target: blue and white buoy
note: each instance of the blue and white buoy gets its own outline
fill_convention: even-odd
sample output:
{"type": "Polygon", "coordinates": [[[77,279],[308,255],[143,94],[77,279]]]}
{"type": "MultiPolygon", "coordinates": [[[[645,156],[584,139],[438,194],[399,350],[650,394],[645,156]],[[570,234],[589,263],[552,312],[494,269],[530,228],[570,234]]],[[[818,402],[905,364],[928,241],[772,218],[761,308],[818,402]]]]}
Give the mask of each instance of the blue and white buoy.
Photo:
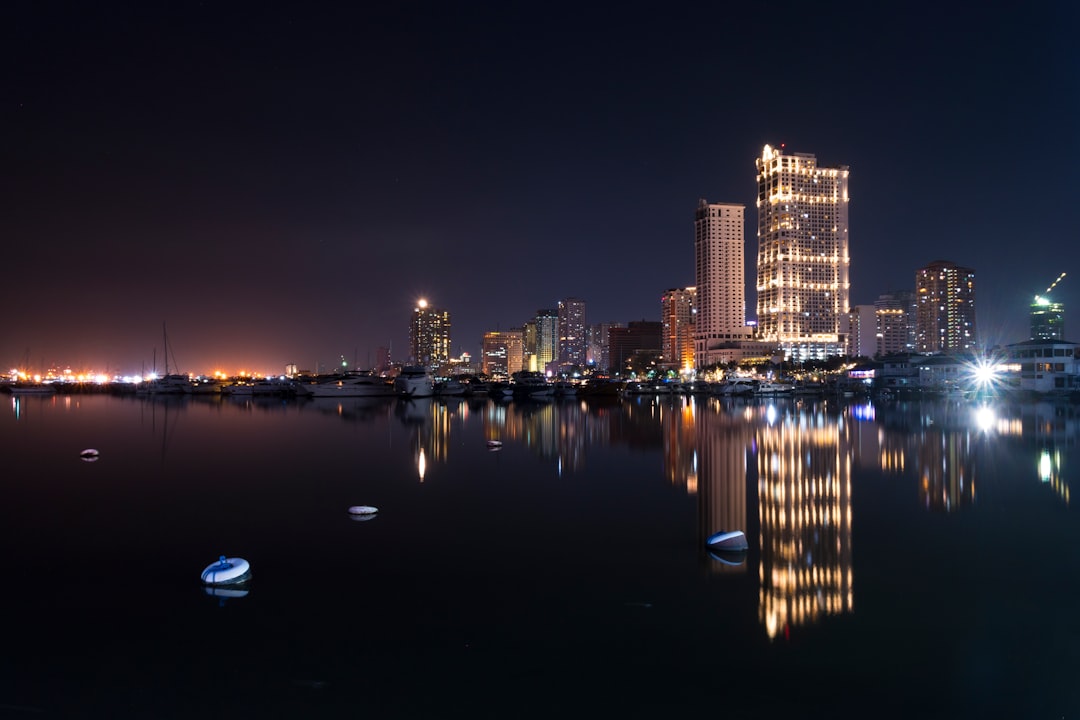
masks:
{"type": "Polygon", "coordinates": [[[202,573],[202,581],[208,585],[227,585],[243,583],[249,579],[251,575],[249,562],[242,558],[228,558],[222,554],[218,561],[208,566],[202,573]]]}

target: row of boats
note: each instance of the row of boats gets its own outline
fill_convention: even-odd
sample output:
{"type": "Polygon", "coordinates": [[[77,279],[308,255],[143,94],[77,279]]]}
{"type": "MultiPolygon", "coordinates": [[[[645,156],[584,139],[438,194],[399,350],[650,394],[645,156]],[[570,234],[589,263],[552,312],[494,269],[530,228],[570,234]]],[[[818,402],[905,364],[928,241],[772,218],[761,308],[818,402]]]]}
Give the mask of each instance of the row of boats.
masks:
{"type": "MultiPolygon", "coordinates": [[[[748,378],[730,378],[722,382],[691,382],[596,380],[578,383],[561,380],[552,381],[539,372],[518,371],[508,382],[488,381],[473,377],[457,378],[436,378],[423,366],[405,366],[396,377],[384,377],[366,370],[306,378],[280,378],[225,380],[209,378],[193,378],[180,374],[170,374],[137,384],[127,390],[138,395],[201,395],[329,397],[397,397],[418,398],[438,396],[486,396],[498,399],[564,397],[581,395],[618,397],[648,395],[700,394],[731,396],[770,396],[824,392],[822,388],[748,378]]],[[[11,393],[42,393],[55,391],[52,384],[10,386],[11,393]]]]}

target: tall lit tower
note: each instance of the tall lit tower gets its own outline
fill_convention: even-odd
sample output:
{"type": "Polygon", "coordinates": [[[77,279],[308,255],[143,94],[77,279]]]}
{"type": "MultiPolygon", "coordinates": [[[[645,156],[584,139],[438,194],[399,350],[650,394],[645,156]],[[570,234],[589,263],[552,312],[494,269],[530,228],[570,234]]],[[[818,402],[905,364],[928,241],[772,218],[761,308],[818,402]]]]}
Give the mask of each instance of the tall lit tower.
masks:
{"type": "Polygon", "coordinates": [[[1052,283],[1042,295],[1036,295],[1031,306],[1031,340],[1064,340],[1064,330],[1065,310],[1063,302],[1053,302],[1049,296],[1056,285],[1065,277],[1066,273],[1062,274],[1052,283]]]}
{"type": "Polygon", "coordinates": [[[451,324],[449,311],[430,307],[425,299],[420,299],[413,311],[410,328],[410,346],[412,362],[434,370],[449,361],[451,348],[450,337],[451,324]]]}
{"type": "Polygon", "coordinates": [[[558,319],[558,309],[539,309],[535,318],[535,352],[530,361],[530,365],[536,364],[528,368],[530,371],[546,372],[548,364],[557,359],[559,346],[558,319]]]}
{"type": "Polygon", "coordinates": [[[696,302],[695,335],[694,345],[697,367],[708,365],[707,350],[721,343],[750,339],[750,332],[746,325],[744,250],[744,204],[710,203],[703,199],[699,199],[694,222],[696,302]]]}
{"type": "Polygon", "coordinates": [[[756,162],[758,190],[757,319],[761,339],[777,342],[785,356],[796,360],[817,359],[844,353],[844,339],[841,335],[841,318],[847,315],[849,304],[848,167],[821,168],[813,154],[797,153],[785,154],[783,150],[766,145],[756,162]]]}
{"type": "Polygon", "coordinates": [[[586,306],[585,301],[577,298],[568,298],[558,302],[558,358],[560,364],[585,366],[587,359],[586,321],[586,306]]]}
{"type": "Polygon", "coordinates": [[[916,350],[921,353],[951,353],[976,349],[975,278],[974,270],[959,266],[950,261],[938,260],[917,271],[916,280],[917,311],[916,318],[916,350]]]}

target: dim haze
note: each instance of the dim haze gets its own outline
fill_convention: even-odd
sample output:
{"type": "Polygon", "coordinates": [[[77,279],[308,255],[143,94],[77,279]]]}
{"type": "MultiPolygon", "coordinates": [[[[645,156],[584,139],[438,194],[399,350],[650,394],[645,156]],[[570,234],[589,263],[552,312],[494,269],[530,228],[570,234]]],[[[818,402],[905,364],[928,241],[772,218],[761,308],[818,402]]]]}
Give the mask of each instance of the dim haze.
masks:
{"type": "Polygon", "coordinates": [[[373,8],[205,4],[23,3],[7,13],[3,143],[4,308],[0,368],[66,366],[125,373],[164,367],[163,325],[167,326],[172,370],[281,372],[290,363],[309,370],[341,363],[370,368],[380,346],[407,360],[409,317],[420,297],[451,313],[453,354],[478,353],[483,332],[517,327],[564,297],[583,298],[589,323],[658,320],[663,291],[694,284],[692,218],[698,199],[746,204],[747,319],[755,317],[755,160],[766,143],[816,155],[820,167],[850,167],[851,304],[867,304],[889,290],[913,288],[916,269],[941,258],[975,269],[979,343],[990,345],[1028,339],[1028,306],[1062,271],[1070,273],[1053,292],[1067,306],[1066,339],[1076,340],[1080,271],[1073,212],[1080,118],[1076,5],[1046,1],[1018,8],[913,6],[766,4],[730,12],[715,4],[627,5],[613,12],[570,5],[386,5],[373,8]]]}

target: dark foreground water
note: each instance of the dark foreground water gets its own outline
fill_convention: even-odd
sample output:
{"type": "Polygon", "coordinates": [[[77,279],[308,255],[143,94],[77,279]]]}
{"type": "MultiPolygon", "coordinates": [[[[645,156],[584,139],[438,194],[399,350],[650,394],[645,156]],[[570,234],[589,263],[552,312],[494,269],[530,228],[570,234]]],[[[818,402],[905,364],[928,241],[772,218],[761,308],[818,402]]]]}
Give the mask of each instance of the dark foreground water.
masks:
{"type": "Polygon", "coordinates": [[[1080,524],[1069,494],[1077,482],[1078,407],[1045,404],[1003,405],[986,417],[958,402],[873,404],[848,400],[721,401],[717,399],[560,400],[541,404],[447,401],[154,400],[105,396],[0,397],[0,553],[5,571],[0,599],[0,718],[121,718],[946,717],[1075,718],[1080,712],[1080,524]],[[221,554],[247,558],[254,571],[245,596],[208,595],[199,573],[221,554]],[[751,545],[745,557],[713,558],[703,539],[718,529],[745,529],[751,545]],[[346,509],[361,503],[381,508],[373,520],[354,521],[346,509]],[[79,459],[85,447],[100,450],[96,463],[79,459]],[[502,450],[488,451],[487,439],[503,440],[502,450]]]}

